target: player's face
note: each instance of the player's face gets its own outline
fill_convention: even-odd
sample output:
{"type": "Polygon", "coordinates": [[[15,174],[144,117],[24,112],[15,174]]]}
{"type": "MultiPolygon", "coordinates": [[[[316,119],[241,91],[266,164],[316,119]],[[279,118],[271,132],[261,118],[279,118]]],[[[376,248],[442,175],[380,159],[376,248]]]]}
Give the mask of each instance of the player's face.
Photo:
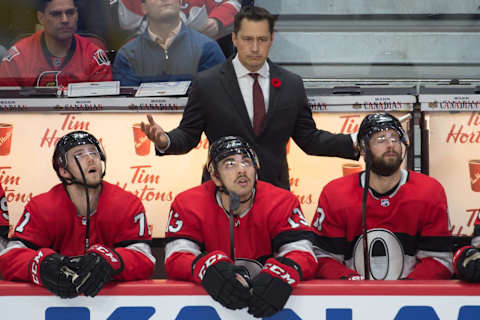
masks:
{"type": "Polygon", "coordinates": [[[252,159],[245,155],[240,154],[236,154],[225,158],[219,162],[217,166],[220,179],[212,177],[217,185],[219,186],[223,185],[227,190],[232,191],[239,195],[240,200],[245,200],[250,197],[255,181],[256,171],[252,159]]]}
{"type": "MultiPolygon", "coordinates": [[[[97,184],[101,182],[102,178],[102,165],[99,152],[95,146],[91,144],[87,144],[74,147],[67,152],[67,168],[78,181],[83,181],[82,175],[78,166],[75,160],[76,157],[82,169],[88,184],[97,184]]],[[[69,175],[67,171],[65,170],[66,174],[69,175]]]]}
{"type": "Polygon", "coordinates": [[[267,20],[255,21],[243,19],[240,24],[240,28],[238,33],[232,33],[232,41],[237,49],[239,61],[251,72],[256,72],[262,67],[268,57],[273,41],[273,35],[269,29],[269,24],[267,20]]]}
{"type": "Polygon", "coordinates": [[[180,0],[146,0],[142,5],[142,10],[144,14],[148,16],[149,19],[154,21],[163,22],[170,20],[175,20],[179,19],[180,5],[180,0]]]}
{"type": "Polygon", "coordinates": [[[369,144],[372,155],[372,171],[381,176],[390,176],[399,169],[402,161],[402,144],[400,140],[400,137],[397,132],[391,129],[378,132],[372,135],[369,144]]]}
{"type": "Polygon", "coordinates": [[[53,0],[49,2],[48,1],[44,12],[37,11],[37,18],[44,28],[46,36],[59,41],[70,40],[77,29],[78,15],[77,9],[74,4],[73,0],[53,0]]]}

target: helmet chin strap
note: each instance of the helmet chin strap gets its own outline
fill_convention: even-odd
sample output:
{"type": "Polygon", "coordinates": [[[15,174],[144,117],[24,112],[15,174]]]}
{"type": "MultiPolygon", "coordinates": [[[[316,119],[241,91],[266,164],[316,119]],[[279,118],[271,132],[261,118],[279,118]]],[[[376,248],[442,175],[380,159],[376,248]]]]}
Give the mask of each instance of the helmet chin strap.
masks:
{"type": "MultiPolygon", "coordinates": [[[[95,189],[102,184],[102,180],[99,182],[95,184],[87,184],[86,179],[82,169],[76,158],[75,158],[78,167],[80,171],[82,176],[82,180],[75,178],[71,171],[67,168],[63,168],[74,178],[70,178],[62,177],[63,182],[67,185],[79,184],[80,185],[85,186],[91,189],[95,189]]],[[[103,171],[102,175],[102,179],[105,175],[105,171],[103,171]]]]}

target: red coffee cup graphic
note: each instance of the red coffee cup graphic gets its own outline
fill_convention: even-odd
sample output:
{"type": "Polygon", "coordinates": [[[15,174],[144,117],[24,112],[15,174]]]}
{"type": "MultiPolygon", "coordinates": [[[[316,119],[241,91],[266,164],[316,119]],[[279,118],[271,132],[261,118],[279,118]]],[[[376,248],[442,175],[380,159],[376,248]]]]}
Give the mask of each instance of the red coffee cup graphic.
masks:
{"type": "Polygon", "coordinates": [[[471,187],[472,191],[476,192],[480,192],[480,160],[471,160],[468,162],[469,164],[470,177],[471,187]]]}
{"type": "Polygon", "coordinates": [[[356,163],[346,163],[342,164],[342,170],[343,176],[349,175],[354,173],[362,171],[363,169],[361,165],[356,163]]]}
{"type": "Polygon", "coordinates": [[[141,156],[145,156],[149,154],[150,152],[150,141],[145,134],[141,129],[141,125],[138,123],[134,124],[133,125],[133,131],[134,141],[135,151],[137,155],[141,156]]]}
{"type": "Polygon", "coordinates": [[[10,153],[12,136],[13,129],[13,125],[11,124],[4,123],[0,123],[0,155],[7,155],[10,153]]]}

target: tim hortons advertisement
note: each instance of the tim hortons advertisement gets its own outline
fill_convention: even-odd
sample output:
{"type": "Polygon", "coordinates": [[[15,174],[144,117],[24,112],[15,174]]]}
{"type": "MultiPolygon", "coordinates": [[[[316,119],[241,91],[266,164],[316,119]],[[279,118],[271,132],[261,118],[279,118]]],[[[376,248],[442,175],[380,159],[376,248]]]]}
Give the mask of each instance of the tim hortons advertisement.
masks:
{"type": "Polygon", "coordinates": [[[479,200],[480,192],[480,112],[466,112],[450,114],[439,113],[435,112],[427,115],[429,131],[429,172],[431,176],[436,178],[445,188],[448,201],[452,232],[455,235],[471,235],[476,217],[480,214],[480,204],[479,200]]]}
{"type": "MultiPolygon", "coordinates": [[[[155,156],[154,145],[148,140],[140,129],[140,123],[147,120],[145,114],[117,113],[79,113],[71,114],[7,113],[2,115],[0,126],[0,181],[6,193],[11,221],[11,225],[15,225],[23,211],[24,206],[33,196],[47,191],[59,181],[52,167],[52,157],[55,145],[59,138],[73,130],[84,130],[93,134],[101,141],[106,153],[106,180],[138,196],[145,206],[148,219],[154,238],[163,237],[171,202],[178,193],[200,184],[202,168],[207,159],[208,143],[204,136],[197,147],[186,155],[159,157],[155,156]]],[[[291,140],[287,147],[290,170],[290,181],[291,189],[301,202],[304,213],[309,222],[313,218],[320,192],[326,183],[345,174],[364,169],[363,159],[356,161],[334,158],[307,156],[291,140]]],[[[313,113],[318,127],[332,132],[349,134],[356,131],[366,113],[313,113]]],[[[181,120],[181,113],[156,113],[153,118],[167,131],[176,127],[181,120]]],[[[479,154],[473,155],[465,161],[480,159],[479,154]]],[[[479,163],[473,162],[471,166],[478,169],[479,163]]],[[[445,166],[453,161],[441,161],[445,166]]],[[[441,157],[456,155],[450,152],[441,157]]],[[[459,125],[466,121],[459,120],[459,125]]]]}

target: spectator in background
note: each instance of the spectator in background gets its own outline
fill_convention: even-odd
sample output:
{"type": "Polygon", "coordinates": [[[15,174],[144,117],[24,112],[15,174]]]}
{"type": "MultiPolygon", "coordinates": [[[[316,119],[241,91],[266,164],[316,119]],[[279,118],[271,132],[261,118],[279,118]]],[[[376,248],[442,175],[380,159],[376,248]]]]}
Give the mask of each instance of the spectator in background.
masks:
{"type": "Polygon", "coordinates": [[[92,135],[83,131],[74,131],[62,137],[57,143],[52,159],[53,167],[62,183],[55,186],[48,192],[35,196],[28,202],[6,249],[0,252],[0,272],[6,280],[28,281],[43,286],[58,296],[65,298],[72,298],[82,294],[93,297],[111,280],[141,280],[150,278],[155,262],[149,244],[151,237],[143,205],[137,196],[103,180],[106,164],[105,155],[97,139],[92,135]]]}
{"type": "MultiPolygon", "coordinates": [[[[184,23],[188,26],[212,38],[217,40],[226,57],[233,53],[233,47],[231,35],[234,17],[239,10],[245,0],[241,1],[237,0],[183,0],[182,2],[180,15],[184,23]],[[198,19],[193,19],[201,9],[206,11],[207,18],[200,23],[198,19]]],[[[125,30],[130,30],[141,34],[145,29],[147,23],[144,14],[141,9],[141,0],[118,0],[118,22],[121,28],[125,30]]]]}
{"type": "Polygon", "coordinates": [[[6,246],[8,237],[9,229],[9,218],[7,202],[6,196],[3,189],[1,185],[0,186],[0,251],[4,249],[6,246]]]}
{"type": "MultiPolygon", "coordinates": [[[[408,142],[406,135],[398,119],[387,113],[370,114],[362,121],[358,134],[358,144],[361,148],[361,154],[371,165],[366,208],[366,223],[370,271],[369,279],[384,280],[411,279],[415,280],[430,279],[450,279],[453,273],[447,201],[445,191],[438,181],[428,176],[401,168],[408,142]]],[[[349,175],[333,180],[325,186],[320,196],[317,210],[313,220],[313,227],[319,232],[317,255],[319,266],[316,274],[319,278],[357,280],[365,276],[363,257],[362,199],[367,175],[363,172],[349,175]]]]}
{"type": "Polygon", "coordinates": [[[180,0],[143,0],[142,9],[147,18],[148,26],[146,31],[120,48],[115,59],[113,70],[115,80],[120,80],[122,86],[137,86],[143,82],[182,80],[190,80],[199,72],[210,68],[224,61],[225,57],[216,42],[204,35],[186,26],[180,19],[180,0]]]}
{"type": "Polygon", "coordinates": [[[110,62],[104,51],[96,46],[88,40],[76,34],[78,17],[77,7],[74,0],[39,0],[37,4],[37,17],[44,30],[37,32],[33,35],[20,40],[9,49],[7,56],[3,58],[0,68],[0,86],[19,86],[23,87],[44,86],[59,86],[74,82],[91,81],[106,81],[112,79],[110,62]]]}
{"type": "MultiPolygon", "coordinates": [[[[230,30],[233,24],[234,17],[239,10],[241,6],[238,0],[181,0],[181,11],[180,15],[184,23],[188,26],[193,17],[204,7],[208,17],[204,24],[192,24],[192,28],[212,38],[216,39],[222,35],[224,30],[230,30]]],[[[133,30],[141,33],[146,29],[145,14],[142,9],[141,2],[144,0],[118,0],[118,6],[119,24],[122,29],[133,30]]]]}

